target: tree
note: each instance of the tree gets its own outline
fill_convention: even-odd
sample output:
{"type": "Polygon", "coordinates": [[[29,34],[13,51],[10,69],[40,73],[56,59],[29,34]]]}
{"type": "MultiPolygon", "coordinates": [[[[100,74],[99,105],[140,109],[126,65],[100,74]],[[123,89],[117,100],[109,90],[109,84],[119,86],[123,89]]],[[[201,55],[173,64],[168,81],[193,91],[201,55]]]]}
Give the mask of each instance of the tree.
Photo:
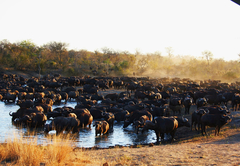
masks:
{"type": "Polygon", "coordinates": [[[213,57],[213,56],[212,52],[211,52],[207,50],[205,51],[203,51],[202,54],[206,59],[208,62],[208,67],[209,65],[209,61],[211,61],[213,57]]]}
{"type": "Polygon", "coordinates": [[[64,52],[67,52],[67,48],[66,48],[69,44],[62,42],[57,42],[53,41],[55,42],[51,42],[43,46],[44,47],[50,50],[52,51],[50,52],[53,52],[56,56],[60,65],[61,67],[63,63],[62,64],[62,59],[64,55],[68,55],[64,52]]]}
{"type": "Polygon", "coordinates": [[[30,69],[35,70],[37,65],[38,57],[37,53],[38,51],[38,47],[30,40],[24,40],[16,44],[21,52],[19,55],[19,67],[23,69],[30,69]]]}
{"type": "Polygon", "coordinates": [[[139,58],[137,64],[138,71],[141,75],[145,70],[146,72],[146,70],[148,66],[149,57],[147,56],[142,56],[140,57],[139,58]]]}
{"type": "Polygon", "coordinates": [[[167,53],[170,59],[173,55],[173,48],[171,47],[167,47],[165,48],[167,53]]]}
{"type": "Polygon", "coordinates": [[[12,61],[11,54],[11,45],[12,45],[8,40],[4,39],[5,40],[0,41],[0,64],[2,65],[6,65],[6,64],[10,65],[12,61]]]}

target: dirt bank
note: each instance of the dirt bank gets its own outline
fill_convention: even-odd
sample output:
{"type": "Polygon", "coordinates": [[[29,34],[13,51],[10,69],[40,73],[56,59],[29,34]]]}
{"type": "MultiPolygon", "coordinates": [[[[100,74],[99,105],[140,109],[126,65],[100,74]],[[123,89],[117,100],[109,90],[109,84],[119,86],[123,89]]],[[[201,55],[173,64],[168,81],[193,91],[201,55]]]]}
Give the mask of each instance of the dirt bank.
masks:
{"type": "Polygon", "coordinates": [[[210,135],[206,136],[202,136],[195,131],[192,131],[188,128],[183,129],[190,133],[185,137],[179,137],[180,130],[176,134],[176,139],[173,144],[169,144],[169,143],[157,145],[145,146],[138,145],[133,148],[129,147],[116,147],[111,149],[89,150],[84,150],[78,149],[73,152],[74,159],[71,160],[73,165],[103,165],[105,162],[109,165],[140,165],[153,165],[151,166],[160,165],[240,165],[240,155],[239,151],[240,147],[240,111],[231,113],[233,120],[228,124],[221,129],[219,136],[214,136],[214,128],[208,128],[207,131],[210,135]],[[78,156],[85,156],[84,164],[78,156]]]}

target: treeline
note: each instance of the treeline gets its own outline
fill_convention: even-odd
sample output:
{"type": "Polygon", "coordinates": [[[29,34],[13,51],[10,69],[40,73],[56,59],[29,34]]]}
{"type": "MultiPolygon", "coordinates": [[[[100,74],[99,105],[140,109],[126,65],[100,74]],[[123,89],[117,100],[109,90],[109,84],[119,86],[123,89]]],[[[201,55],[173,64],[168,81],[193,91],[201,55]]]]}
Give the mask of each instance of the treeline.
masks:
{"type": "Polygon", "coordinates": [[[138,52],[132,54],[126,51],[115,51],[108,48],[104,48],[100,51],[91,52],[86,50],[67,50],[68,44],[61,42],[50,42],[42,46],[36,46],[33,42],[26,40],[16,43],[11,43],[6,40],[2,40],[0,43],[0,63],[2,68],[11,68],[15,70],[40,72],[42,74],[46,74],[55,71],[65,75],[72,76],[87,75],[85,74],[103,76],[107,75],[114,76],[118,75],[123,76],[139,76],[162,77],[188,77],[198,79],[221,79],[225,81],[236,81],[240,74],[240,65],[238,61],[225,61],[222,59],[213,59],[208,56],[202,58],[198,58],[191,56],[184,56],[169,54],[169,56],[162,56],[161,53],[142,54],[138,52]]]}

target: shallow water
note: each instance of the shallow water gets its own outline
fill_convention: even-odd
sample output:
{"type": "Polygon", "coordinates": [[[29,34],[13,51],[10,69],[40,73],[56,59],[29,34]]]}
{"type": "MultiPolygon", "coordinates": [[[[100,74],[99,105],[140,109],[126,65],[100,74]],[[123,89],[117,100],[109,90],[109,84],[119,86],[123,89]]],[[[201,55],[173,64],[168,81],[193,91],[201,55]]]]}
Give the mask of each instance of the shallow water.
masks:
{"type": "MultiPolygon", "coordinates": [[[[75,137],[77,146],[86,148],[95,146],[104,148],[105,147],[113,146],[118,145],[124,145],[122,146],[139,144],[156,143],[156,137],[155,132],[150,130],[142,134],[140,130],[137,135],[133,126],[129,125],[127,128],[123,129],[123,122],[119,122],[119,123],[115,121],[114,126],[112,131],[105,135],[99,136],[95,136],[95,128],[91,125],[91,129],[87,128],[81,129],[78,135],[72,136],[75,137]]],[[[37,138],[38,144],[42,144],[45,140],[49,139],[44,135],[43,129],[39,129],[35,130],[34,134],[29,134],[29,129],[14,126],[11,121],[11,117],[9,114],[10,111],[14,112],[18,110],[20,106],[18,106],[13,103],[9,104],[9,103],[0,102],[0,140],[1,143],[5,142],[5,140],[10,138],[12,139],[18,137],[23,136],[23,138],[37,138]]],[[[57,106],[53,106],[53,109],[57,107],[69,106],[74,108],[77,102],[69,102],[66,104],[62,104],[57,106]]],[[[49,134],[54,135],[56,131],[50,131],[49,134]]],[[[46,123],[50,123],[49,119],[46,123]]]]}

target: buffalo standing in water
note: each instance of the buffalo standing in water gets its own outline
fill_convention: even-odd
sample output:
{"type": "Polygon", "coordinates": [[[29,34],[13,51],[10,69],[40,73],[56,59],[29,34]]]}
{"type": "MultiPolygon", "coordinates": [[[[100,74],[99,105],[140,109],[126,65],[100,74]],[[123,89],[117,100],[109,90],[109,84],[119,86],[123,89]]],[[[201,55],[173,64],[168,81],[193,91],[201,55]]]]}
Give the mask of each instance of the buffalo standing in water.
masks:
{"type": "Polygon", "coordinates": [[[96,137],[98,134],[102,135],[108,133],[109,129],[109,125],[107,121],[106,123],[105,119],[104,121],[95,121],[95,124],[92,126],[95,126],[95,131],[96,137]]]}
{"type": "Polygon", "coordinates": [[[154,122],[148,121],[147,120],[143,128],[142,133],[145,131],[147,131],[149,129],[154,130],[157,138],[157,144],[159,144],[159,139],[161,135],[162,142],[164,139],[164,134],[166,133],[170,133],[171,137],[171,142],[173,142],[174,137],[176,130],[178,127],[178,122],[175,118],[171,117],[159,117],[155,119],[154,122]]]}
{"type": "Polygon", "coordinates": [[[56,134],[60,134],[61,133],[65,130],[65,131],[75,133],[79,132],[80,124],[80,120],[72,117],[57,117],[55,118],[54,118],[52,122],[49,124],[45,125],[45,129],[44,131],[47,135],[47,133],[52,130],[56,130],[56,134]]]}

